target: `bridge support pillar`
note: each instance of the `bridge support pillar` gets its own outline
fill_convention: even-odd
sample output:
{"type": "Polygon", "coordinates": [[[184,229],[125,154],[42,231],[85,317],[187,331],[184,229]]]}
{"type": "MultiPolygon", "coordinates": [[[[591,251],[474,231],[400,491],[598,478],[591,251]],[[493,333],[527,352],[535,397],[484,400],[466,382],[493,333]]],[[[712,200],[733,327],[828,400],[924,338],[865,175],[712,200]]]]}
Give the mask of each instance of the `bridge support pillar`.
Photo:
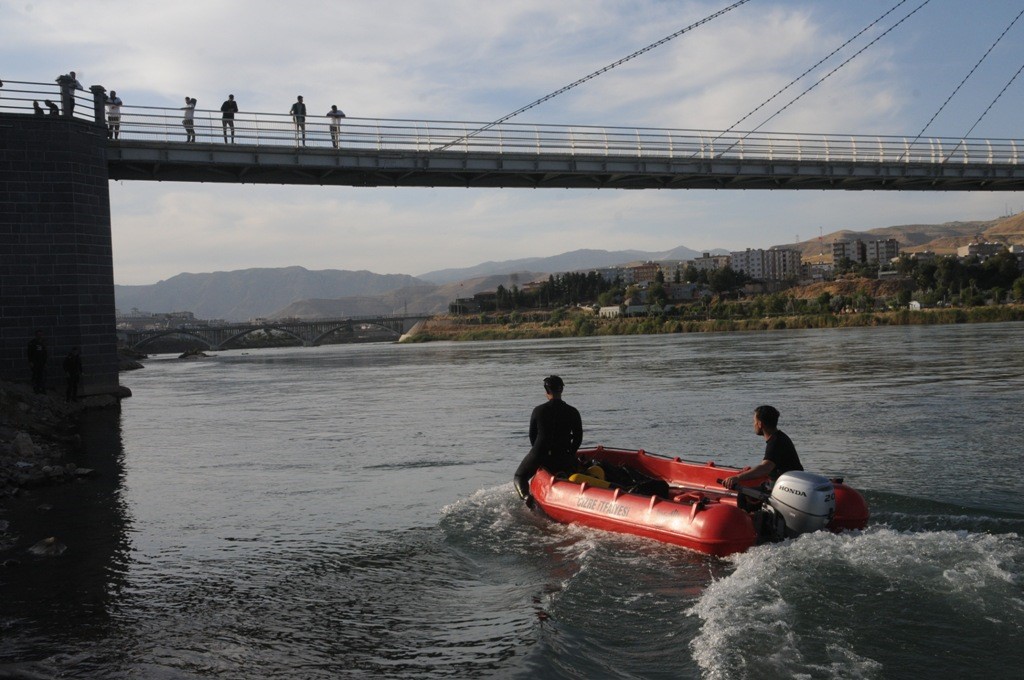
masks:
{"type": "Polygon", "coordinates": [[[62,395],[64,387],[62,360],[72,347],[81,347],[83,370],[81,394],[120,394],[116,341],[110,211],[105,127],[73,118],[0,113],[0,320],[0,379],[22,382],[30,379],[26,355],[27,344],[37,330],[42,330],[49,356],[46,368],[47,387],[62,395]]]}

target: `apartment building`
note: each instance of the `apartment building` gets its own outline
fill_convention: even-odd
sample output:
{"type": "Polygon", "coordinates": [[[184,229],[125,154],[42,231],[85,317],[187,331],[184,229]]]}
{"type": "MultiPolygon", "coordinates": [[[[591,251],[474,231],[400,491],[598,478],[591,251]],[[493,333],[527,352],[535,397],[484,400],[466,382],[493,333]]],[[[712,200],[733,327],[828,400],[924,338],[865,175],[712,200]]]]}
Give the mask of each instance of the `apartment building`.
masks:
{"type": "Polygon", "coordinates": [[[767,281],[781,281],[793,278],[799,277],[801,272],[801,255],[800,251],[788,249],[748,249],[744,251],[731,252],[730,259],[732,269],[745,274],[756,280],[767,281]]]}

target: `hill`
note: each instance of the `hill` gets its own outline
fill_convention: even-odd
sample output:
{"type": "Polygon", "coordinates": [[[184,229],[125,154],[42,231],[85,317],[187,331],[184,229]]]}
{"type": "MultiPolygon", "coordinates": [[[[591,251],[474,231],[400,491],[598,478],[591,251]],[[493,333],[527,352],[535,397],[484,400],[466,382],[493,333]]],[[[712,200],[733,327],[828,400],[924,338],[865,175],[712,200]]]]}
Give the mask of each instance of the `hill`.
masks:
{"type": "Polygon", "coordinates": [[[184,273],[154,284],[133,286],[115,285],[115,306],[124,314],[134,308],[149,312],[192,311],[198,318],[237,321],[263,316],[303,298],[331,298],[349,295],[374,296],[423,283],[410,275],[382,275],[364,271],[325,270],[312,272],[300,266],[282,268],[258,268],[234,271],[198,274],[184,273]]]}
{"type": "MultiPolygon", "coordinates": [[[[420,274],[417,278],[439,284],[450,283],[472,278],[496,274],[509,274],[528,270],[537,272],[558,273],[620,265],[636,261],[687,260],[699,257],[702,253],[682,246],[670,250],[654,252],[632,250],[614,251],[587,249],[577,250],[553,256],[529,258],[496,262],[490,261],[471,267],[440,270],[420,274]]],[[[714,254],[727,254],[728,251],[716,250],[714,254]]]]}
{"type": "Polygon", "coordinates": [[[329,299],[306,299],[297,301],[267,316],[271,318],[297,317],[302,318],[360,316],[383,314],[433,314],[447,312],[449,304],[457,298],[470,297],[478,292],[494,290],[500,285],[510,287],[514,285],[521,286],[525,283],[548,275],[526,271],[482,276],[442,285],[424,284],[406,287],[375,296],[352,296],[329,299]]]}
{"type": "MultiPolygon", "coordinates": [[[[841,240],[872,240],[894,238],[899,242],[902,251],[911,252],[928,250],[941,254],[951,254],[956,252],[956,248],[978,239],[985,239],[987,234],[1004,223],[1019,218],[1024,218],[1024,214],[1000,220],[952,222],[935,225],[913,224],[872,229],[864,231],[844,230],[835,231],[817,238],[797,243],[781,244],[773,247],[799,250],[805,260],[818,261],[823,253],[825,261],[831,261],[831,243],[841,240]]],[[[1024,237],[1024,230],[1009,225],[1005,228],[1007,233],[1015,233],[1016,228],[1024,237]]]]}

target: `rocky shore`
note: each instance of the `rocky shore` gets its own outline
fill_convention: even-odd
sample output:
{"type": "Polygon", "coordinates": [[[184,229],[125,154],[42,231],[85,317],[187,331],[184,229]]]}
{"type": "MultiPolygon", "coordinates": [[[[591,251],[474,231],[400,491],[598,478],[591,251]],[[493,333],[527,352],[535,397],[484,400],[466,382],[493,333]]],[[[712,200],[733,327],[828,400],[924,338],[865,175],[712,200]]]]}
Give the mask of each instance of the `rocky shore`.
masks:
{"type": "MultiPolygon", "coordinates": [[[[93,473],[91,469],[81,467],[73,462],[74,454],[82,445],[78,430],[79,419],[84,410],[118,408],[120,399],[130,395],[130,391],[122,387],[122,393],[91,396],[69,403],[57,398],[55,393],[35,394],[29,385],[0,381],[0,550],[10,546],[13,538],[5,516],[7,504],[26,489],[49,485],[71,483],[93,473]]],[[[37,554],[59,554],[60,546],[32,546],[37,554]]]]}

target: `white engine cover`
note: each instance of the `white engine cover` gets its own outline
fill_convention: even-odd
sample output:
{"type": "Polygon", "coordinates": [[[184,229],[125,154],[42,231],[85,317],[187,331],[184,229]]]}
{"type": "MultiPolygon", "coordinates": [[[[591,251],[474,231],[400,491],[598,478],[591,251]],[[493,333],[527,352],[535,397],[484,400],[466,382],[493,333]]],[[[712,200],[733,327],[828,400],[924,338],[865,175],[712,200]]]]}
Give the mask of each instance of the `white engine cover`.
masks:
{"type": "Polygon", "coordinates": [[[827,477],[804,471],[793,471],[781,475],[773,486],[769,501],[770,505],[784,518],[788,535],[797,535],[826,528],[835,513],[835,493],[833,485],[827,477]]]}

